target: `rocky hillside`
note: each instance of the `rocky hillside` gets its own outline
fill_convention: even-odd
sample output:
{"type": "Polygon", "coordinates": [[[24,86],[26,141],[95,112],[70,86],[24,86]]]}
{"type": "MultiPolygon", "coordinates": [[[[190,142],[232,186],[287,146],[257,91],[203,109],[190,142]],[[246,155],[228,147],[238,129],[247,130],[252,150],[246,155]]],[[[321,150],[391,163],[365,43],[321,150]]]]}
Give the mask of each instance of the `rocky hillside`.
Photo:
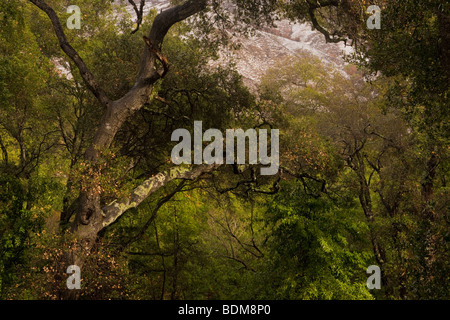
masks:
{"type": "Polygon", "coordinates": [[[339,69],[345,65],[343,58],[344,53],[350,53],[350,47],[345,47],[343,43],[339,44],[326,43],[323,35],[316,31],[312,30],[311,26],[307,23],[299,24],[294,24],[287,21],[279,21],[276,28],[261,30],[257,31],[255,36],[248,38],[240,38],[242,45],[241,50],[231,53],[236,60],[238,69],[245,78],[247,85],[252,86],[256,83],[269,67],[284,57],[299,55],[300,52],[306,51],[318,57],[326,63],[330,64],[339,69]]]}
{"type": "MultiPolygon", "coordinates": [[[[237,39],[242,45],[240,51],[228,52],[223,58],[225,62],[228,59],[234,59],[240,72],[243,76],[246,84],[250,87],[254,87],[266,70],[283,57],[291,55],[297,55],[304,50],[318,57],[323,61],[332,65],[341,70],[344,64],[343,54],[351,51],[350,47],[345,47],[343,43],[337,44],[326,43],[322,34],[312,29],[308,23],[298,24],[294,24],[287,21],[280,21],[275,28],[266,29],[257,31],[254,37],[248,38],[241,37],[237,39]]],[[[148,0],[144,8],[145,13],[154,7],[159,11],[167,8],[171,5],[169,0],[148,0]]],[[[126,9],[134,16],[133,8],[130,4],[126,9]]],[[[121,1],[128,3],[128,1],[121,1]]]]}

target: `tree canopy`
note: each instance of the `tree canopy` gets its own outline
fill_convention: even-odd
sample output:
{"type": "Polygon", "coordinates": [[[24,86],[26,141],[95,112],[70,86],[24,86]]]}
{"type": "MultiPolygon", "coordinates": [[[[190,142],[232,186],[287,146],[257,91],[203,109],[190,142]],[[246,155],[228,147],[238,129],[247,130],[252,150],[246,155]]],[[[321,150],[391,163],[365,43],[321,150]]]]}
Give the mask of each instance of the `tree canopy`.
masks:
{"type": "Polygon", "coordinates": [[[449,299],[450,251],[450,229],[448,181],[449,131],[448,95],[449,73],[449,4],[443,0],[405,1],[324,0],[172,1],[162,10],[144,10],[146,1],[76,1],[82,12],[81,29],[67,29],[67,0],[2,0],[0,8],[0,299],[445,299],[449,299]],[[279,170],[275,175],[261,176],[258,164],[224,164],[174,165],[171,159],[174,129],[185,128],[192,133],[194,121],[203,121],[203,128],[272,130],[279,129],[279,170]],[[330,43],[342,42],[353,48],[344,67],[338,68],[305,51],[276,60],[254,89],[246,87],[235,61],[224,59],[223,53],[239,49],[235,36],[248,36],[285,18],[294,23],[308,23],[330,43]],[[66,267],[77,264],[82,270],[82,290],[68,290],[66,267]],[[372,264],[381,267],[382,290],[368,289],[366,269],[372,264]],[[367,29],[368,6],[381,7],[381,29],[367,29]]]}

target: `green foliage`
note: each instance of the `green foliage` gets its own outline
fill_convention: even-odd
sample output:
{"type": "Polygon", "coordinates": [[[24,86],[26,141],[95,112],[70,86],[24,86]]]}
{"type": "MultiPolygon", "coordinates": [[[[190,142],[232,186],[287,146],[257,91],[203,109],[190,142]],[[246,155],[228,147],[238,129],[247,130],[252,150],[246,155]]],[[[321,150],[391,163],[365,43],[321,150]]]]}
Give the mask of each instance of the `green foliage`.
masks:
{"type": "Polygon", "coordinates": [[[20,181],[13,177],[4,175],[0,175],[0,297],[4,297],[5,290],[17,281],[16,276],[16,269],[22,265],[27,263],[26,258],[25,251],[33,245],[29,240],[32,233],[36,232],[42,228],[43,220],[25,208],[26,199],[26,195],[20,181]]]}
{"type": "Polygon", "coordinates": [[[370,263],[371,254],[364,235],[368,229],[359,210],[352,203],[344,204],[335,203],[325,197],[313,198],[305,194],[299,183],[283,183],[283,192],[279,193],[268,207],[266,218],[271,237],[268,243],[268,254],[267,265],[260,280],[266,285],[260,285],[260,290],[258,298],[269,299],[373,299],[365,284],[366,279],[365,270],[370,263]]]}
{"type": "Polygon", "coordinates": [[[393,107],[402,108],[406,115],[413,125],[426,134],[430,139],[439,143],[448,144],[448,121],[449,115],[448,106],[449,84],[448,33],[448,28],[444,27],[448,24],[449,4],[436,0],[428,0],[418,3],[411,1],[389,1],[382,12],[383,26],[380,30],[375,30],[365,35],[365,43],[358,50],[359,55],[356,61],[375,72],[381,71],[386,77],[396,77],[388,96],[393,107]],[[442,141],[443,136],[446,140],[442,141]]]}
{"type": "MultiPolygon", "coordinates": [[[[73,252],[76,241],[59,226],[73,221],[81,189],[96,185],[103,205],[117,198],[126,198],[140,181],[170,166],[171,133],[178,128],[192,129],[193,120],[202,120],[205,128],[269,127],[280,128],[280,181],[257,177],[228,166],[194,181],[174,181],[159,190],[137,208],[127,211],[110,228],[101,231],[83,267],[81,299],[440,299],[450,297],[448,154],[448,30],[448,4],[436,0],[383,2],[382,29],[367,31],[361,28],[367,1],[343,1],[337,6],[315,10],[319,23],[339,36],[346,33],[358,39],[358,50],[353,60],[369,72],[382,74],[371,78],[349,65],[340,73],[306,53],[278,61],[263,78],[256,94],[245,87],[235,65],[218,59],[229,32],[235,34],[250,30],[249,26],[269,24],[280,15],[299,21],[309,20],[312,1],[232,1],[239,6],[233,17],[214,0],[211,11],[202,13],[199,20],[179,23],[170,29],[161,49],[171,65],[169,73],[154,86],[148,103],[130,117],[117,134],[110,150],[99,150],[99,160],[94,166],[82,159],[104,111],[85,84],[73,62],[60,50],[48,17],[27,1],[1,0],[0,11],[0,297],[16,299],[56,299],[67,278],[62,261],[73,252]],[[379,264],[383,273],[383,289],[375,292],[367,290],[365,269],[371,264],[379,264]]],[[[126,11],[109,1],[79,1],[83,13],[82,30],[65,30],[68,39],[111,99],[120,99],[134,84],[146,35],[157,12],[152,10],[137,33],[130,35],[135,26],[126,11]]],[[[48,0],[63,22],[68,1],[48,0]]]]}

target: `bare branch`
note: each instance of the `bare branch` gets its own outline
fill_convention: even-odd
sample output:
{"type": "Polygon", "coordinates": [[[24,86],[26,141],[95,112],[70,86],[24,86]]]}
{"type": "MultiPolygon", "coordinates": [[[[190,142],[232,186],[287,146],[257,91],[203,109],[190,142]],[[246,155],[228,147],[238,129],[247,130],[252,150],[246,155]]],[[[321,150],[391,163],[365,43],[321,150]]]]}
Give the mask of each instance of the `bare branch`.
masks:
{"type": "Polygon", "coordinates": [[[137,28],[130,33],[132,34],[136,33],[139,29],[143,19],[143,11],[145,4],[145,0],[141,0],[140,2],[140,6],[139,9],[134,1],[135,0],[128,0],[128,2],[132,5],[137,17],[137,28]]]}
{"type": "Polygon", "coordinates": [[[28,0],[31,2],[47,14],[51,21],[56,35],[58,39],[61,48],[66,54],[76,65],[79,70],[82,77],[88,88],[96,97],[102,105],[107,106],[110,101],[106,94],[97,82],[95,78],[78,53],[68,42],[60,21],[55,11],[48,5],[42,0],[28,0]]]}

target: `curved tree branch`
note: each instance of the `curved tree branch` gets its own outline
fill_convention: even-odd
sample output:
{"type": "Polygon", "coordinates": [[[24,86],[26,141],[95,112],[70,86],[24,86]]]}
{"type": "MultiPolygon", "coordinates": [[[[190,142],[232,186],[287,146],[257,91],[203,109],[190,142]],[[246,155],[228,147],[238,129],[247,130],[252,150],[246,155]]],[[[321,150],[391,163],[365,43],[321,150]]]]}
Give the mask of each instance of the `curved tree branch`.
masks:
{"type": "Polygon", "coordinates": [[[158,14],[155,18],[148,37],[148,43],[147,44],[148,50],[145,50],[141,63],[138,79],[138,83],[146,82],[154,76],[153,68],[154,66],[154,54],[150,48],[160,52],[163,41],[167,33],[172,26],[178,22],[182,21],[206,9],[208,1],[206,0],[191,0],[179,5],[168,9],[158,14]]]}
{"type": "Polygon", "coordinates": [[[320,25],[315,15],[315,12],[316,8],[312,6],[308,8],[308,11],[309,17],[314,28],[318,31],[323,34],[327,43],[337,43],[343,41],[345,42],[348,39],[339,36],[335,38],[335,35],[331,35],[327,30],[320,25]]]}
{"type": "Polygon", "coordinates": [[[183,20],[205,9],[208,1],[206,0],[188,1],[182,4],[166,10],[157,15],[151,28],[143,57],[141,61],[139,74],[135,85],[121,99],[114,101],[110,101],[103,90],[97,82],[95,78],[77,52],[68,42],[60,21],[54,10],[42,0],[28,0],[47,14],[53,25],[57,37],[61,47],[66,54],[74,61],[89,90],[93,93],[102,104],[107,107],[98,128],[93,142],[86,152],[85,158],[90,161],[95,161],[98,156],[98,150],[108,148],[114,139],[117,132],[128,117],[141,108],[148,100],[152,89],[152,85],[162,77],[167,71],[168,64],[164,64],[166,61],[160,53],[161,45],[168,31],[174,24],[183,20]],[[157,59],[163,61],[164,72],[155,69],[155,63],[157,59]]]}
{"type": "Polygon", "coordinates": [[[106,111],[98,129],[92,145],[88,150],[86,154],[88,160],[95,160],[97,156],[97,149],[108,148],[112,142],[117,132],[128,117],[148,103],[153,84],[163,77],[167,73],[168,67],[167,59],[161,53],[161,45],[165,37],[171,26],[205,9],[207,4],[207,0],[200,0],[198,1],[188,1],[185,3],[166,10],[157,15],[151,28],[149,36],[144,38],[146,45],[146,49],[141,60],[139,73],[135,85],[121,98],[111,103],[110,107],[106,111]],[[163,71],[156,69],[156,60],[160,60],[163,65],[163,71]]]}
{"type": "Polygon", "coordinates": [[[78,53],[68,42],[60,21],[55,11],[48,5],[42,0],[29,0],[31,2],[47,14],[52,24],[61,48],[67,55],[76,65],[81,75],[89,90],[93,93],[103,106],[106,106],[111,102],[104,91],[97,82],[95,78],[78,53]]]}

